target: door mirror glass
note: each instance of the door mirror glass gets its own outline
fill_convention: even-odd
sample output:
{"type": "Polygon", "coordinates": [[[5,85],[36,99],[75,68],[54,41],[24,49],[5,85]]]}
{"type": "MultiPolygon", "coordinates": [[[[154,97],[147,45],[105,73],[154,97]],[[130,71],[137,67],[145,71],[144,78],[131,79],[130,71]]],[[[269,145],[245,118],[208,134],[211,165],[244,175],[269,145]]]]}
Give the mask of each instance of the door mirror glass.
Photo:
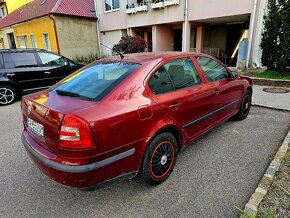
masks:
{"type": "Polygon", "coordinates": [[[233,79],[237,79],[239,76],[238,72],[234,71],[233,70],[230,74],[230,78],[233,79]]]}

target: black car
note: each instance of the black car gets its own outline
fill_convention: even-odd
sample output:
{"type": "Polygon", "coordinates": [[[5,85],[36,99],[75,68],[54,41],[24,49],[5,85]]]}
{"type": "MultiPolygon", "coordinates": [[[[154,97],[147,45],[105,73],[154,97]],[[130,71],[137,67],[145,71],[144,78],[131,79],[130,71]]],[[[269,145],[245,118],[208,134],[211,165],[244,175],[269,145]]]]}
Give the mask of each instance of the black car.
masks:
{"type": "Polygon", "coordinates": [[[79,69],[83,66],[55,53],[44,50],[30,49],[16,49],[14,50],[0,50],[0,106],[11,104],[21,95],[41,90],[50,87],[73,72],[79,69]]]}

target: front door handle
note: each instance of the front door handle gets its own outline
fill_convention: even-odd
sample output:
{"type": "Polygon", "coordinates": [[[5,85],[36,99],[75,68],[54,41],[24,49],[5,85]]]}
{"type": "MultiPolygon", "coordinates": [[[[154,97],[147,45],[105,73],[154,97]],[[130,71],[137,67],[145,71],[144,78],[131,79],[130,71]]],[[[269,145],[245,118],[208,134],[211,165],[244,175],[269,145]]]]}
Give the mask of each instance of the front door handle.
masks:
{"type": "Polygon", "coordinates": [[[47,72],[43,72],[48,75],[52,73],[49,71],[45,71],[47,72]]]}
{"type": "Polygon", "coordinates": [[[5,75],[10,76],[12,77],[16,75],[13,73],[9,73],[5,75]]]}
{"type": "Polygon", "coordinates": [[[176,102],[172,102],[170,106],[168,107],[173,110],[177,110],[179,108],[180,104],[179,103],[175,101],[176,102]]]}
{"type": "Polygon", "coordinates": [[[214,95],[219,95],[219,91],[220,90],[216,89],[211,93],[214,95]]]}

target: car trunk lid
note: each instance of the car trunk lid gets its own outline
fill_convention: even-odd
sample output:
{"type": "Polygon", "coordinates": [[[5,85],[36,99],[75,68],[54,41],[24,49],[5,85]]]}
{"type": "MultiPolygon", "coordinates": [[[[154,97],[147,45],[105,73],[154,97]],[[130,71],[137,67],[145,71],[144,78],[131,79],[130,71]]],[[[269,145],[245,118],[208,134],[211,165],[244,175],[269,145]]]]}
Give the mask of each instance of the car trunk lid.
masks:
{"type": "Polygon", "coordinates": [[[23,121],[25,130],[27,130],[28,134],[41,146],[51,152],[57,155],[57,150],[59,141],[59,137],[62,119],[66,114],[73,113],[92,106],[96,104],[96,102],[86,101],[69,97],[63,96],[47,91],[41,92],[26,96],[23,97],[22,104],[23,121]]]}

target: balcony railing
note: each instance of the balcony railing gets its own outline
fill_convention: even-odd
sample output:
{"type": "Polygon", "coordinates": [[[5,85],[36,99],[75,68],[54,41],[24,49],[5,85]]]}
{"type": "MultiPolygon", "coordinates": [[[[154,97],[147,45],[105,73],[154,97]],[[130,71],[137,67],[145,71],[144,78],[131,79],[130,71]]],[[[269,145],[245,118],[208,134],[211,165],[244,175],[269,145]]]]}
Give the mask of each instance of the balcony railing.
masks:
{"type": "Polygon", "coordinates": [[[134,2],[136,3],[128,3],[126,7],[126,13],[129,14],[133,14],[139,12],[144,12],[148,11],[148,7],[146,2],[144,1],[140,3],[137,3],[135,0],[134,2]]]}
{"type": "Polygon", "coordinates": [[[163,0],[161,1],[153,1],[151,5],[151,8],[154,9],[159,9],[164,8],[164,1],[163,0]]]}
{"type": "Polygon", "coordinates": [[[165,0],[164,3],[165,8],[166,6],[177,5],[179,4],[179,0],[165,0]]]}

